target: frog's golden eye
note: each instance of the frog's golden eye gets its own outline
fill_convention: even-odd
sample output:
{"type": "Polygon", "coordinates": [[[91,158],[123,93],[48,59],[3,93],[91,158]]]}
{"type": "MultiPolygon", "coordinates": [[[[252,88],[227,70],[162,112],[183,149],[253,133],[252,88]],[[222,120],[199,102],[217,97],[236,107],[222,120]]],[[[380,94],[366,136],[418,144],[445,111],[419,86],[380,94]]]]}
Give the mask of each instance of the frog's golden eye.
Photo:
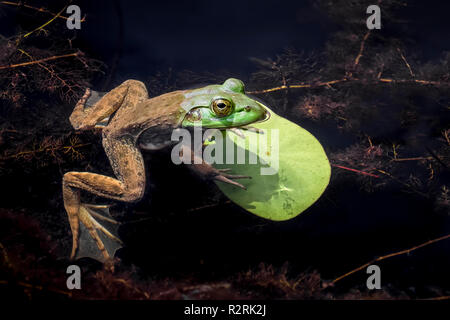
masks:
{"type": "Polygon", "coordinates": [[[217,99],[212,101],[211,105],[211,109],[218,117],[222,117],[227,116],[231,114],[233,110],[233,105],[230,100],[222,99],[217,99]]]}

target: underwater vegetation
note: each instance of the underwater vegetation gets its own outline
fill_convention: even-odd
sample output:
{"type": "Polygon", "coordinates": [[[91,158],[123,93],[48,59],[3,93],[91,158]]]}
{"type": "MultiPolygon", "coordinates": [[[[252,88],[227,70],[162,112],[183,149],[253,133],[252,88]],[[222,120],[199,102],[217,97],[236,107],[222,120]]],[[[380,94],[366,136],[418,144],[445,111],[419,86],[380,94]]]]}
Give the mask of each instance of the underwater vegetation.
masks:
{"type": "MultiPolygon", "coordinates": [[[[81,37],[64,28],[67,17],[61,3],[19,2],[0,1],[0,13],[14,22],[14,27],[0,32],[0,290],[12,299],[56,298],[61,299],[428,299],[444,299],[450,297],[450,209],[450,52],[429,52],[417,40],[411,19],[412,11],[405,1],[383,1],[383,32],[364,29],[366,1],[357,0],[346,6],[336,5],[336,1],[310,1],[312,9],[334,26],[323,47],[313,52],[292,46],[269,58],[251,57],[252,71],[242,76],[248,94],[261,100],[279,115],[308,130],[322,143],[331,165],[331,180],[321,198],[311,207],[292,220],[275,222],[252,215],[231,202],[213,183],[205,183],[180,166],[172,164],[168,153],[145,152],[149,178],[145,199],[135,204],[115,203],[111,214],[122,223],[119,233],[126,246],[118,252],[114,273],[89,258],[77,261],[83,271],[83,289],[70,291],[65,287],[72,239],[61,195],[61,179],[64,173],[73,170],[112,174],[101,144],[101,133],[75,133],[67,119],[87,86],[106,91],[125,80],[116,67],[121,55],[114,52],[111,66],[102,61],[81,37]],[[366,269],[371,263],[380,266],[382,274],[382,290],[368,290],[366,269]]],[[[235,75],[226,70],[188,70],[161,64],[156,72],[143,79],[151,96],[208,83],[220,83],[235,75]]],[[[102,203],[106,200],[84,193],[86,201],[102,203]]],[[[96,16],[83,16],[82,23],[87,23],[96,16]]]]}

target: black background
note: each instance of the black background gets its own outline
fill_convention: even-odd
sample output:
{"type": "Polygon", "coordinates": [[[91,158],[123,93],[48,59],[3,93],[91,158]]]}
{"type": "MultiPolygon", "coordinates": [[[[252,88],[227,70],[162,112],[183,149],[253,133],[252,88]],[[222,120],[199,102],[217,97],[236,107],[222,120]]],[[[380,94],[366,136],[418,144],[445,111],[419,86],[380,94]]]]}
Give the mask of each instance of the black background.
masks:
{"type": "MultiPolygon", "coordinates": [[[[145,155],[151,163],[148,168],[150,181],[144,202],[129,206],[118,204],[116,215],[122,210],[132,213],[119,233],[127,245],[119,254],[125,264],[137,264],[146,275],[180,276],[193,273],[199,280],[225,277],[231,273],[251,268],[263,261],[279,266],[288,261],[292,272],[317,269],[325,279],[330,279],[378,256],[413,246],[447,233],[450,229],[448,216],[432,215],[432,203],[397,189],[388,189],[372,194],[361,193],[358,186],[346,182],[331,194],[327,191],[317,203],[294,220],[276,223],[260,219],[233,205],[185,213],[183,209],[220,198],[213,184],[205,185],[183,169],[167,163],[168,154],[155,159],[150,153],[145,155]],[[145,218],[142,223],[130,223],[134,218],[138,219],[145,218]]],[[[85,52],[103,61],[110,67],[106,75],[97,79],[93,86],[96,90],[108,90],[125,80],[130,78],[146,81],[151,74],[170,68],[177,70],[187,69],[197,72],[226,72],[246,81],[254,68],[249,57],[272,57],[287,47],[321,52],[330,34],[340,29],[340,25],[330,21],[308,1],[206,1],[168,1],[145,2],[129,1],[74,1],[89,18],[76,33],[77,40],[85,52]]],[[[381,267],[384,281],[399,285],[404,288],[419,286],[425,283],[445,287],[449,287],[450,243],[446,241],[385,262],[381,267]]],[[[413,36],[414,44],[424,60],[435,59],[443,51],[450,50],[448,38],[450,6],[446,2],[414,1],[404,10],[405,26],[413,36]]],[[[307,122],[299,123],[316,136],[326,148],[349,146],[356,138],[307,122]]],[[[14,33],[12,15],[0,19],[0,26],[5,35],[14,33]]],[[[19,199],[11,198],[4,201],[5,206],[18,206],[19,199]]],[[[366,276],[363,271],[354,281],[364,284],[366,276]]],[[[17,180],[16,185],[25,183],[17,180]]]]}

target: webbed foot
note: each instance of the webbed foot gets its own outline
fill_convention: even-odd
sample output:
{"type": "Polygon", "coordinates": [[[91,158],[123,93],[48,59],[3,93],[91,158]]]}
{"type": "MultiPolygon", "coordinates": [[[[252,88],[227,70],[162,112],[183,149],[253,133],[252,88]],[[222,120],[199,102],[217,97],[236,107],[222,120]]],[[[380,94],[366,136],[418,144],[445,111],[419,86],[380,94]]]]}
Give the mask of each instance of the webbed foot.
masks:
{"type": "Polygon", "coordinates": [[[117,230],[119,226],[119,223],[113,219],[109,213],[109,206],[105,205],[94,205],[81,203],[78,212],[78,218],[80,223],[79,234],[76,240],[73,244],[71,255],[71,259],[77,259],[85,257],[89,257],[97,260],[103,262],[111,261],[116,251],[122,247],[122,242],[117,235],[117,230]]]}

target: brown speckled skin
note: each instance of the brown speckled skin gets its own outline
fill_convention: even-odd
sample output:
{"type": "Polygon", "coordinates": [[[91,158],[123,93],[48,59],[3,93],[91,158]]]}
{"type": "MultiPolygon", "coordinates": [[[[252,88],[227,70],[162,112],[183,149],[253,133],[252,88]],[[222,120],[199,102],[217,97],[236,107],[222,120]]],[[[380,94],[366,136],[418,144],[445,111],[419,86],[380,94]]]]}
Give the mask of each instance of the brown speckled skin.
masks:
{"type": "Polygon", "coordinates": [[[176,91],[149,99],[145,85],[141,82],[133,80],[128,80],[108,93],[92,107],[84,109],[84,105],[89,95],[89,90],[75,107],[70,119],[74,128],[80,130],[92,129],[101,120],[115,113],[112,119],[102,132],[104,149],[109,159],[116,178],[87,172],[67,172],[63,178],[63,191],[64,205],[68,215],[73,237],[73,245],[71,258],[75,257],[78,245],[79,223],[84,223],[100,250],[105,261],[111,256],[104,246],[98,235],[97,230],[103,231],[93,218],[82,209],[83,205],[80,201],[80,189],[90,192],[99,196],[122,201],[136,201],[142,198],[145,187],[145,171],[143,157],[137,146],[137,140],[140,134],[147,130],[153,132],[158,136],[164,136],[179,124],[180,110],[180,105],[184,98],[184,91],[176,91]]]}

